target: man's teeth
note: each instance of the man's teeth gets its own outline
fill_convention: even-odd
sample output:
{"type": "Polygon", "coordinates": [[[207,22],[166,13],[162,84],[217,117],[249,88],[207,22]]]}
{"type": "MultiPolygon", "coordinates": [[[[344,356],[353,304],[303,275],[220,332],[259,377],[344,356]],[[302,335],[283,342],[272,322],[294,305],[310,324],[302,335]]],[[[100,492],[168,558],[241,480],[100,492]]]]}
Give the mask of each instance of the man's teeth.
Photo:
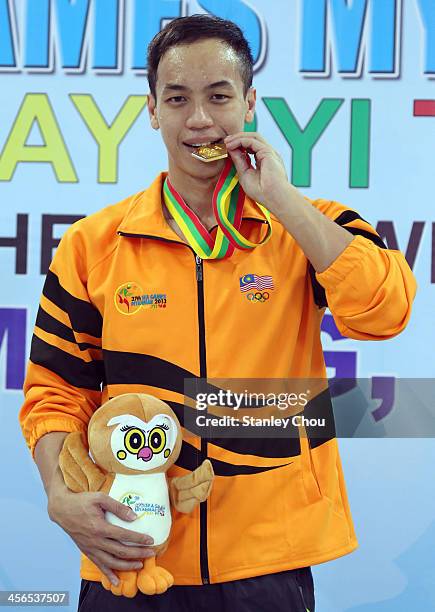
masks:
{"type": "Polygon", "coordinates": [[[217,139],[216,141],[212,141],[204,143],[199,143],[189,144],[188,146],[194,147],[198,147],[207,146],[211,144],[215,144],[219,142],[217,139]]]}

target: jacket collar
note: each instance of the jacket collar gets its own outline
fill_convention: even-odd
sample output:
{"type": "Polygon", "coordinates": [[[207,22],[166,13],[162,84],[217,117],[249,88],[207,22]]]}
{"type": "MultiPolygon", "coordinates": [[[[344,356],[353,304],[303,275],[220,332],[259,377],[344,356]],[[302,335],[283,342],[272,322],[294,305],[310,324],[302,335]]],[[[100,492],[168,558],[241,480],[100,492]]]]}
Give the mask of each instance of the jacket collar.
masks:
{"type": "MultiPolygon", "coordinates": [[[[147,189],[139,193],[133,197],[128,209],[117,230],[119,232],[130,234],[145,235],[156,236],[169,239],[174,241],[174,236],[179,239],[168,224],[164,216],[162,208],[162,192],[163,184],[168,172],[161,172],[147,189]]],[[[252,199],[246,197],[244,207],[242,219],[255,219],[264,222],[264,218],[252,199]]]]}

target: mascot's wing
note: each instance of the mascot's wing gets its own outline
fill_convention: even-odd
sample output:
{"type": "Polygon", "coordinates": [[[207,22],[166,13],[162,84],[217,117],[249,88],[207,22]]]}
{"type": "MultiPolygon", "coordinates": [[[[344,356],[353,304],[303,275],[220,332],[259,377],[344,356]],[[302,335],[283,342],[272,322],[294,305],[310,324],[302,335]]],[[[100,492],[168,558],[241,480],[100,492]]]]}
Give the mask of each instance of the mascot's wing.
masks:
{"type": "Polygon", "coordinates": [[[64,441],[63,447],[59,456],[59,465],[63,475],[65,483],[69,489],[74,492],[93,491],[99,491],[107,477],[96,465],[90,457],[86,448],[83,443],[81,432],[72,432],[67,435],[64,441]]]}
{"type": "Polygon", "coordinates": [[[207,458],[196,470],[184,476],[178,477],[173,477],[169,482],[169,489],[172,503],[179,512],[188,513],[192,511],[199,503],[206,500],[210,493],[214,476],[213,466],[207,458]]]}

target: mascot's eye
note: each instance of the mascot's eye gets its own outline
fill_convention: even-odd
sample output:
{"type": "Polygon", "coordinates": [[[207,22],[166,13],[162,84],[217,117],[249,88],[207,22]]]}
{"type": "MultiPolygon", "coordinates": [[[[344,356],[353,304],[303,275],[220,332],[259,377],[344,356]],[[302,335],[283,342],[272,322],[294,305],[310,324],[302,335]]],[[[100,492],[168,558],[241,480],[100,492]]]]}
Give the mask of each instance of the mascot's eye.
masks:
{"type": "Polygon", "coordinates": [[[155,427],[150,433],[148,439],[148,444],[154,453],[158,453],[162,451],[166,444],[166,435],[163,429],[159,427],[155,427]]]}
{"type": "Polygon", "coordinates": [[[130,453],[137,453],[145,444],[145,438],[144,433],[139,429],[135,428],[129,430],[126,434],[124,440],[125,446],[130,453]]]}

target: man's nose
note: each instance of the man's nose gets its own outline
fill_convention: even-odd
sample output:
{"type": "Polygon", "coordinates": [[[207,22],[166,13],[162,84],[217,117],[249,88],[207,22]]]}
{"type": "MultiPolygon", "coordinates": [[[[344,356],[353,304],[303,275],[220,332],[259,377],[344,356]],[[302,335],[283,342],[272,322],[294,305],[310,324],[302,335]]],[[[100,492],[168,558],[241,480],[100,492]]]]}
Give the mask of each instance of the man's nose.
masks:
{"type": "Polygon", "coordinates": [[[209,127],[213,125],[213,120],[210,115],[202,104],[198,103],[193,108],[186,122],[186,127],[193,129],[195,128],[198,129],[209,127]]]}

